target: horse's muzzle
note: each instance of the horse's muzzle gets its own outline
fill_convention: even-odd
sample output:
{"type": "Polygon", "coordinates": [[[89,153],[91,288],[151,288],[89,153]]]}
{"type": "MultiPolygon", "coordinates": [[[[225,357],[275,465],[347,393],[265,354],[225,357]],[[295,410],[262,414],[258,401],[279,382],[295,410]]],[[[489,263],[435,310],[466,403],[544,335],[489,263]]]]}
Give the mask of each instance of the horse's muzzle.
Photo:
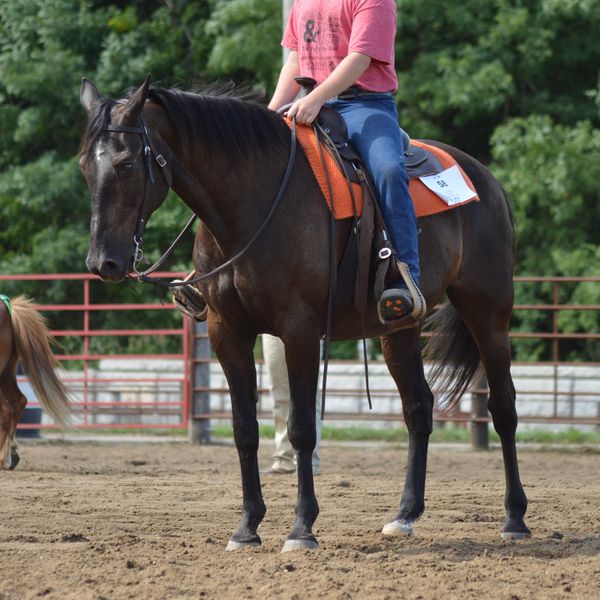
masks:
{"type": "Polygon", "coordinates": [[[94,274],[100,276],[102,280],[109,282],[116,283],[123,281],[128,273],[124,262],[113,257],[105,257],[96,261],[92,259],[88,256],[86,263],[89,271],[94,274]]]}

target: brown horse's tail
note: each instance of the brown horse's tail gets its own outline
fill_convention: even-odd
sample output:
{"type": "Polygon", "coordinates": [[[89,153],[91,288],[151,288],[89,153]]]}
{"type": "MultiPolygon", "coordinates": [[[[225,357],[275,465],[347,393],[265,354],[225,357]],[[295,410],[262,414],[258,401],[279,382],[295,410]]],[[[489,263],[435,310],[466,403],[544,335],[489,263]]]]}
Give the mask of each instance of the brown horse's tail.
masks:
{"type": "Polygon", "coordinates": [[[427,320],[427,328],[432,329],[432,335],[429,339],[423,351],[423,359],[435,362],[429,377],[429,384],[432,389],[441,391],[441,405],[445,408],[450,408],[456,404],[468,388],[480,364],[480,355],[474,339],[471,334],[451,303],[447,302],[427,320]]]}
{"type": "Polygon", "coordinates": [[[12,314],[12,325],[16,349],[20,361],[27,375],[38,400],[58,424],[64,427],[70,427],[72,407],[66,388],[55,372],[59,365],[53,354],[50,345],[53,340],[49,332],[44,318],[34,307],[32,301],[22,295],[11,300],[12,314]]]}

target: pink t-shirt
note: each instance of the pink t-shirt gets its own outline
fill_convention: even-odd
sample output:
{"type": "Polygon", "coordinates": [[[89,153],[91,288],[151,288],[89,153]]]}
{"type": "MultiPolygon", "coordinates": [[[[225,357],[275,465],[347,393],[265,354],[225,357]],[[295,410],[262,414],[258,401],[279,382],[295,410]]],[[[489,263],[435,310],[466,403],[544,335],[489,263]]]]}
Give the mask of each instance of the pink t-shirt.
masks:
{"type": "Polygon", "coordinates": [[[357,80],[356,85],[368,91],[381,92],[391,92],[397,89],[398,83],[394,65],[394,44],[396,32],[396,0],[295,0],[291,10],[289,21],[282,42],[283,47],[299,52],[300,75],[314,78],[318,84],[322,83],[344,58],[352,52],[359,52],[369,56],[372,60],[366,72],[357,80]]]}

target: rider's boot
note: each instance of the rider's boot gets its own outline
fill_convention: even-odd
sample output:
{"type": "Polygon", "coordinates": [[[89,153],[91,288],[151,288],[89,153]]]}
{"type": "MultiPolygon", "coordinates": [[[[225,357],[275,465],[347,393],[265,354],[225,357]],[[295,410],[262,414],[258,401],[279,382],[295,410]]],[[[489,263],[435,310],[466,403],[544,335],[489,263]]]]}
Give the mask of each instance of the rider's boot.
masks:
{"type": "Polygon", "coordinates": [[[379,312],[384,321],[388,322],[396,320],[408,315],[414,310],[414,303],[407,286],[402,279],[393,283],[383,292],[379,301],[379,312]]]}
{"type": "Polygon", "coordinates": [[[410,317],[415,321],[417,321],[424,317],[426,312],[426,302],[417,284],[411,275],[409,267],[404,263],[397,261],[396,263],[400,276],[387,285],[380,297],[377,308],[378,316],[381,323],[388,324],[410,317]]]}

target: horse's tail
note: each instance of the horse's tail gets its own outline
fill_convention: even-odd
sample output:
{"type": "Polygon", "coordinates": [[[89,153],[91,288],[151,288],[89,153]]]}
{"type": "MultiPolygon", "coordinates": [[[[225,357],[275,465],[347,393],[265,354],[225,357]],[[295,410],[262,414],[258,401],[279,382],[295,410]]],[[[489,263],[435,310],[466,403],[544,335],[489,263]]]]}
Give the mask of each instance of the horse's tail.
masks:
{"type": "Polygon", "coordinates": [[[423,351],[423,358],[434,362],[429,378],[430,387],[441,392],[441,403],[444,408],[449,408],[455,405],[468,388],[480,364],[480,355],[476,344],[471,334],[451,303],[447,302],[427,320],[427,327],[433,331],[423,351]]]}
{"type": "Polygon", "coordinates": [[[32,301],[24,296],[19,296],[11,300],[12,314],[12,325],[17,353],[38,400],[58,424],[64,427],[70,427],[72,407],[66,388],[57,375],[58,363],[52,352],[51,347],[53,340],[48,330],[45,319],[34,307],[32,301]]]}

